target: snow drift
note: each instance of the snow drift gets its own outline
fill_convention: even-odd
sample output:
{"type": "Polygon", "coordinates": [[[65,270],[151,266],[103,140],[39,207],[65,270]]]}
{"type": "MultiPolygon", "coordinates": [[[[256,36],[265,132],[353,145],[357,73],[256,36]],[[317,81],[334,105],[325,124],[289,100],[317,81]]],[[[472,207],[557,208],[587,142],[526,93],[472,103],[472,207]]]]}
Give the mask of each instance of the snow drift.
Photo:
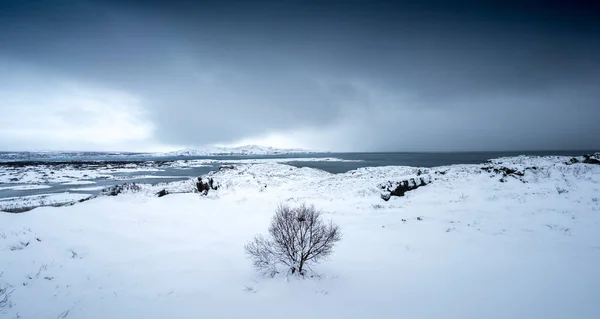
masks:
{"type": "Polygon", "coordinates": [[[12,307],[0,309],[2,318],[268,318],[272,317],[301,318],[600,318],[600,196],[600,165],[572,163],[565,157],[516,157],[497,159],[481,165],[459,165],[431,168],[397,167],[364,168],[338,175],[314,169],[298,168],[278,163],[242,164],[207,175],[220,185],[205,196],[194,192],[194,180],[154,186],[142,185],[139,190],[101,197],[71,206],[39,208],[23,214],[0,214],[0,284],[12,288],[12,307]],[[242,248],[257,233],[264,233],[278,203],[308,203],[316,206],[343,228],[344,236],[329,259],[316,267],[319,279],[302,280],[284,277],[266,278],[257,276],[242,248]],[[387,200],[381,199],[381,185],[424,177],[431,183],[387,200]],[[170,194],[158,198],[156,193],[165,188],[170,194]]]}

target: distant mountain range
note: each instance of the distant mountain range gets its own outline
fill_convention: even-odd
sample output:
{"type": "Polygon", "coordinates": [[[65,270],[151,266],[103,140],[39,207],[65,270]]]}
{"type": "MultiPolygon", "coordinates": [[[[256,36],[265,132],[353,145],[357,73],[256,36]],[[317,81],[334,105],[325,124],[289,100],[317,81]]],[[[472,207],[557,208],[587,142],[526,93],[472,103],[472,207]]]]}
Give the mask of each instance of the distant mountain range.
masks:
{"type": "Polygon", "coordinates": [[[317,152],[300,149],[283,149],[271,147],[254,145],[244,145],[246,146],[232,147],[222,147],[218,146],[199,149],[191,149],[189,148],[170,152],[154,154],[158,156],[216,156],[223,155],[221,156],[250,155],[269,155],[292,154],[304,154],[315,153],[317,152]]]}
{"type": "Polygon", "coordinates": [[[29,161],[82,161],[86,160],[91,161],[122,160],[127,161],[134,157],[166,157],[189,156],[223,156],[266,155],[301,154],[327,153],[300,149],[283,149],[271,147],[254,145],[247,145],[236,147],[224,147],[216,146],[197,149],[189,148],[175,151],[150,153],[144,152],[101,152],[49,151],[19,152],[0,152],[0,162],[29,161]]]}

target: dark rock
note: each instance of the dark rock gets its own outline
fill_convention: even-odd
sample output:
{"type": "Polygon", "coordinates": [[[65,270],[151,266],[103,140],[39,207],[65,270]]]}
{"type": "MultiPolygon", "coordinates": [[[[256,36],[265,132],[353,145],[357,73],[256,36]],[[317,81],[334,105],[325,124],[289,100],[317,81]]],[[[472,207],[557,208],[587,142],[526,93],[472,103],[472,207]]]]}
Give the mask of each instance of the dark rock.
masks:
{"type": "Polygon", "coordinates": [[[218,190],[219,186],[219,184],[214,181],[213,178],[209,178],[208,183],[211,190],[218,190]]]}
{"type": "Polygon", "coordinates": [[[422,221],[424,219],[421,217],[417,217],[418,222],[419,221],[422,221]]]}
{"type": "Polygon", "coordinates": [[[105,189],[102,191],[104,195],[111,196],[115,196],[119,195],[122,191],[122,188],[118,185],[116,185],[105,189]]]}
{"type": "Polygon", "coordinates": [[[410,180],[406,180],[399,183],[398,184],[395,189],[392,190],[391,193],[392,196],[403,196],[406,192],[417,188],[420,186],[416,184],[415,180],[411,178],[410,180]]]}
{"type": "Polygon", "coordinates": [[[413,178],[399,182],[393,182],[389,181],[379,186],[385,192],[381,194],[381,198],[387,202],[392,196],[404,196],[406,192],[413,190],[426,185],[432,181],[428,178],[421,177],[417,180],[413,178]]]}
{"type": "Polygon", "coordinates": [[[219,186],[213,179],[214,178],[208,178],[206,182],[202,181],[202,177],[198,177],[197,179],[196,186],[197,191],[203,195],[207,195],[210,190],[218,190],[219,186]]]}
{"type": "Polygon", "coordinates": [[[233,165],[221,165],[219,168],[220,172],[222,170],[231,169],[231,170],[235,169],[235,166],[233,165]]]}
{"type": "Polygon", "coordinates": [[[98,196],[94,195],[92,196],[78,200],[79,203],[81,203],[97,197],[98,196]]]}
{"type": "MultiPolygon", "coordinates": [[[[410,190],[414,188],[410,187],[409,186],[409,181],[402,181],[402,182],[398,184],[396,188],[391,191],[391,195],[394,196],[404,196],[405,193],[410,190]]],[[[414,179],[412,179],[410,180],[414,182],[414,179]]]]}
{"type": "Polygon", "coordinates": [[[207,182],[203,182],[201,177],[198,177],[198,182],[197,180],[196,187],[198,192],[203,195],[207,195],[210,189],[209,183],[207,182]]]}
{"type": "Polygon", "coordinates": [[[136,192],[141,190],[141,187],[135,183],[124,183],[126,184],[117,185],[106,188],[102,190],[102,193],[107,196],[116,196],[124,192],[136,192]]]}
{"type": "Polygon", "coordinates": [[[600,165],[600,153],[597,153],[593,154],[587,154],[583,155],[584,159],[582,160],[577,159],[579,158],[574,157],[569,160],[569,161],[565,163],[568,165],[579,163],[589,164],[600,165]]]}
{"type": "Polygon", "coordinates": [[[163,189],[157,193],[158,198],[159,197],[162,197],[168,195],[168,191],[167,193],[166,189],[163,189]]]}
{"type": "Polygon", "coordinates": [[[528,167],[521,171],[501,166],[496,167],[494,166],[487,166],[480,169],[497,175],[502,175],[499,181],[502,182],[506,182],[508,177],[513,177],[518,179],[524,183],[527,182],[522,178],[525,174],[525,170],[536,170],[538,167],[528,167]]]}
{"type": "Polygon", "coordinates": [[[600,165],[600,153],[596,153],[592,155],[584,155],[584,158],[583,163],[587,164],[591,164],[600,165]]]}

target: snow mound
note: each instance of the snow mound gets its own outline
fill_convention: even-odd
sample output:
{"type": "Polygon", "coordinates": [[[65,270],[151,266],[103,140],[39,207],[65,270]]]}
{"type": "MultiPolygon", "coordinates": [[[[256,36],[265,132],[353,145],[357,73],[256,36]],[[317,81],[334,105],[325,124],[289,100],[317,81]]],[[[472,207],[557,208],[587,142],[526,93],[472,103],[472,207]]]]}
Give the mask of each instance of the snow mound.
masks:
{"type": "MultiPolygon", "coordinates": [[[[304,167],[300,168],[272,161],[224,166],[219,170],[209,173],[201,178],[212,178],[218,186],[218,190],[209,192],[209,198],[243,193],[247,195],[276,189],[282,194],[291,194],[287,197],[281,199],[310,200],[316,198],[327,198],[348,196],[370,198],[379,198],[390,193],[404,183],[407,191],[432,183],[449,188],[454,185],[468,183],[475,184],[487,179],[497,183],[497,187],[503,187],[502,183],[521,183],[528,188],[541,188],[555,192],[575,187],[582,182],[592,182],[599,179],[600,166],[583,164],[567,165],[564,157],[542,157],[520,156],[520,157],[495,159],[483,164],[454,165],[430,168],[398,166],[370,167],[361,168],[341,174],[332,174],[321,170],[304,167]]],[[[153,196],[163,189],[169,194],[195,192],[197,179],[192,179],[155,185],[140,184],[141,193],[153,196]]]]}
{"type": "Polygon", "coordinates": [[[59,206],[72,204],[89,199],[93,195],[64,192],[65,193],[57,193],[25,196],[1,198],[0,201],[0,212],[12,212],[16,213],[25,212],[38,207],[49,206],[59,206]]]}
{"type": "Polygon", "coordinates": [[[496,159],[482,165],[456,165],[431,168],[397,167],[362,168],[343,174],[332,174],[315,169],[299,168],[279,163],[237,164],[201,177],[214,179],[221,187],[205,196],[193,192],[195,179],[153,186],[144,185],[115,196],[103,196],[72,206],[39,208],[23,214],[0,214],[0,285],[12,287],[11,308],[0,309],[1,318],[278,318],[340,318],[599,318],[600,268],[600,165],[577,163],[567,165],[569,158],[520,157],[496,159]],[[318,279],[259,278],[244,254],[243,247],[256,233],[266,233],[269,221],[278,204],[313,203],[340,226],[344,236],[329,260],[317,265],[318,279]],[[380,183],[403,181],[428,177],[431,183],[384,202],[380,197],[380,183]],[[165,187],[174,193],[158,198],[156,193],[165,187]],[[299,305],[310,305],[312,312],[294,311],[299,305]]]}
{"type": "Polygon", "coordinates": [[[53,187],[49,185],[38,185],[34,184],[32,185],[28,185],[8,186],[4,186],[0,187],[0,191],[5,190],[20,190],[18,191],[24,190],[28,190],[45,189],[53,187]]]}
{"type": "Polygon", "coordinates": [[[93,179],[114,179],[116,174],[125,173],[153,171],[154,172],[163,171],[159,168],[162,163],[158,164],[152,162],[132,163],[116,165],[99,162],[91,164],[74,163],[56,165],[52,164],[27,164],[20,166],[10,166],[8,162],[0,166],[0,184],[4,183],[9,184],[13,183],[26,184],[57,184],[74,185],[86,183],[91,184],[93,179]]]}

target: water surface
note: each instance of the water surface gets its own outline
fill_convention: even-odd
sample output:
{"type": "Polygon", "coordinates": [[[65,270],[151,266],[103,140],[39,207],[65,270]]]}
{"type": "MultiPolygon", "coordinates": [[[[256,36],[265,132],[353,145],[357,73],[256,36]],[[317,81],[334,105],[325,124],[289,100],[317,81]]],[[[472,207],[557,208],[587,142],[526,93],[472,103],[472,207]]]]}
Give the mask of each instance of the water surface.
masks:
{"type": "MultiPolygon", "coordinates": [[[[12,190],[8,189],[0,190],[0,198],[53,193],[70,192],[92,194],[99,193],[99,190],[92,191],[85,189],[92,187],[107,187],[124,183],[137,183],[156,184],[188,179],[206,174],[211,171],[217,169],[226,160],[228,165],[232,162],[253,159],[283,159],[297,158],[300,160],[286,163],[298,167],[307,167],[319,169],[332,173],[342,173],[362,167],[383,166],[398,166],[431,167],[458,164],[478,164],[494,158],[521,155],[544,156],[552,155],[573,156],[594,153],[594,151],[583,150],[581,151],[524,151],[502,152],[445,152],[441,153],[423,152],[353,153],[325,153],[237,156],[180,156],[160,157],[149,154],[135,153],[103,153],[89,152],[67,153],[17,153],[0,152],[0,169],[4,165],[13,165],[18,162],[43,164],[50,166],[66,162],[75,164],[85,162],[98,162],[106,164],[111,162],[140,164],[144,162],[171,162],[181,160],[212,160],[217,162],[204,167],[195,167],[186,169],[167,167],[159,167],[162,171],[139,171],[123,173],[112,173],[119,180],[109,179],[94,179],[95,184],[81,185],[47,184],[52,188],[27,190],[12,190]],[[302,158],[330,158],[332,157],[351,161],[302,161],[302,158]]],[[[0,188],[19,184],[0,184],[0,188]]]]}

